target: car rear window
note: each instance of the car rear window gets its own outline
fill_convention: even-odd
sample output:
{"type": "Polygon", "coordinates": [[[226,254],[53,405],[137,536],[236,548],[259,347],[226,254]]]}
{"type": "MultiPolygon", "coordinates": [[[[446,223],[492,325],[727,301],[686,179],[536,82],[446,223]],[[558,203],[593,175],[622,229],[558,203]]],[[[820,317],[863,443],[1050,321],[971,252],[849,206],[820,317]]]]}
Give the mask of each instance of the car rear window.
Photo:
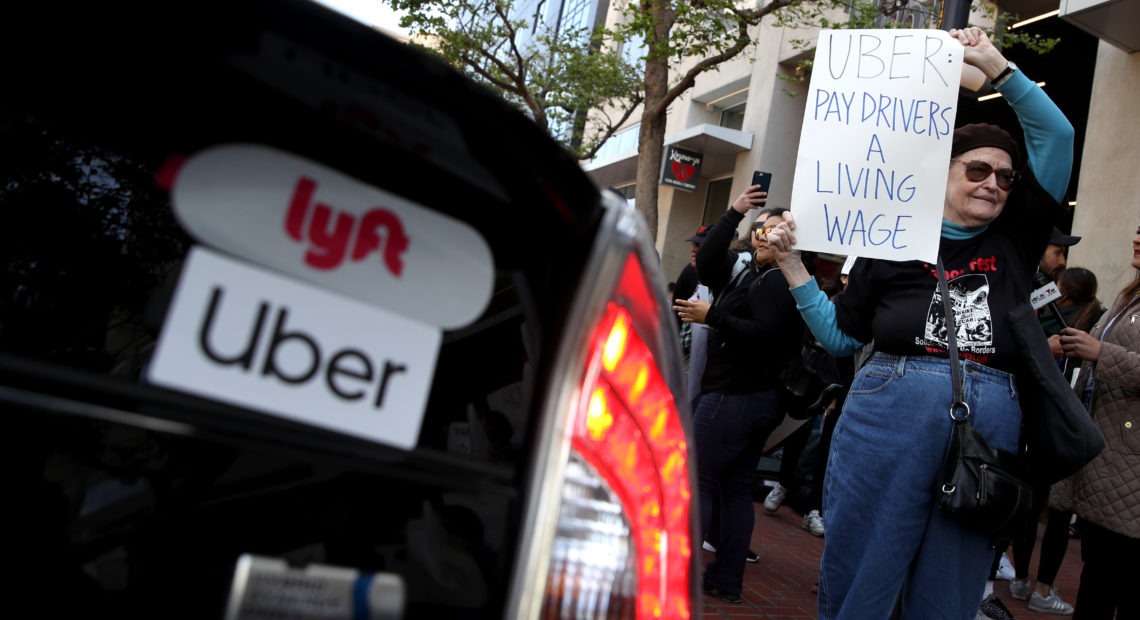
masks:
{"type": "Polygon", "coordinates": [[[23,577],[8,585],[36,598],[45,613],[153,617],[221,617],[239,558],[252,556],[402,575],[407,579],[407,617],[501,617],[537,405],[551,378],[544,374],[599,216],[595,191],[560,152],[528,126],[508,145],[495,134],[525,124],[448,72],[353,22],[307,4],[206,2],[184,9],[88,7],[57,21],[44,14],[6,20],[3,48],[11,86],[0,102],[0,261],[0,395],[11,443],[4,462],[15,473],[16,531],[31,544],[16,560],[23,577]],[[329,232],[339,217],[375,218],[378,233],[337,242],[315,228],[259,219],[251,205],[267,187],[292,201],[306,226],[325,207],[329,232]],[[284,264],[292,259],[352,266],[356,249],[379,269],[416,281],[411,288],[298,276],[284,264]],[[280,159],[340,176],[340,202],[306,192],[300,177],[282,185],[252,172],[280,159]],[[417,271],[391,221],[422,217],[408,238],[435,248],[435,270],[417,271]],[[233,385],[196,369],[184,354],[194,346],[211,350],[218,367],[248,379],[233,385]],[[395,383],[413,363],[425,371],[419,395],[399,394],[395,383]],[[338,211],[355,194],[387,197],[397,207],[338,211]],[[198,313],[179,323],[187,299],[199,299],[198,313]],[[389,416],[375,431],[362,431],[367,416],[389,416]],[[288,290],[293,307],[264,296],[288,290]],[[362,406],[360,415],[333,406],[345,402],[362,406]],[[369,342],[385,348],[386,356],[369,355],[369,342]],[[206,212],[206,231],[190,220],[206,212]],[[226,287],[208,285],[224,271],[226,287]],[[194,298],[195,277],[206,283],[194,298]]]}

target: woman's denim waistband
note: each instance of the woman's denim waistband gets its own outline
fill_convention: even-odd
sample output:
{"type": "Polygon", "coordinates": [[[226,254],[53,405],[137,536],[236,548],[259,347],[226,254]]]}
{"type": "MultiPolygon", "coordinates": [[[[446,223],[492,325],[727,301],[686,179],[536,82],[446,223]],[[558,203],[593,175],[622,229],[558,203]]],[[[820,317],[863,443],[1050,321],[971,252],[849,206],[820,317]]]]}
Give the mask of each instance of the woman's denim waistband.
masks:
{"type": "MultiPolygon", "coordinates": [[[[949,358],[929,356],[911,356],[897,355],[880,352],[876,352],[864,365],[884,367],[901,376],[909,369],[915,371],[936,373],[950,375],[949,358]]],[[[989,367],[970,360],[962,360],[961,364],[967,380],[980,381],[1001,385],[1008,385],[1013,393],[1016,393],[1015,377],[1010,373],[989,367]]]]}

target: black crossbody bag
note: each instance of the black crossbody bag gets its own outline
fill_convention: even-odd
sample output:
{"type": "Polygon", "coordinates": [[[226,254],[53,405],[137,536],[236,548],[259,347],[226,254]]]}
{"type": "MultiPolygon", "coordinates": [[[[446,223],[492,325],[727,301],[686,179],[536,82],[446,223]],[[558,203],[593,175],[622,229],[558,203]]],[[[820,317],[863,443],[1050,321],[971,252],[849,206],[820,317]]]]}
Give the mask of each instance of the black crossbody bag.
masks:
{"type": "Polygon", "coordinates": [[[1029,516],[1032,509],[1032,490],[1024,465],[1018,455],[989,447],[983,438],[968,421],[971,411],[963,396],[963,378],[956,341],[956,323],[940,255],[937,262],[938,284],[944,308],[954,397],[948,412],[953,423],[944,461],[938,492],[940,509],[960,521],[997,539],[1011,538],[1029,516]]]}
{"type": "MultiPolygon", "coordinates": [[[[1025,447],[1026,461],[1031,479],[1039,486],[1052,484],[1072,475],[1098,455],[1105,447],[1103,435],[1055,363],[1046,338],[1034,311],[1028,302],[1029,296],[1021,279],[1015,278],[1019,299],[1025,300],[1008,313],[1008,326],[1020,350],[1021,364],[1016,374],[1023,424],[1022,442],[1025,447]]],[[[1007,239],[999,238],[1016,274],[1024,273],[1018,255],[1007,239]]]]}

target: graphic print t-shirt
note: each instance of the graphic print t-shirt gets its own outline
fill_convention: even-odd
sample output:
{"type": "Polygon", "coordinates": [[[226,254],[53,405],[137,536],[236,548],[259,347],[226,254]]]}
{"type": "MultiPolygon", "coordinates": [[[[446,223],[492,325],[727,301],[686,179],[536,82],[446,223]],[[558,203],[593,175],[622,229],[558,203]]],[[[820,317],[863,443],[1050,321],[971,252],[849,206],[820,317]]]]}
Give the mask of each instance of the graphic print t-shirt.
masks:
{"type": "MultiPolygon", "coordinates": [[[[1021,196],[1011,196],[1004,213],[985,231],[970,239],[957,240],[941,238],[940,247],[957,328],[957,342],[960,356],[1002,370],[1011,370],[1018,356],[1014,340],[1006,326],[1006,317],[1015,304],[1023,303],[1014,271],[1035,266],[1059,207],[1028,174],[1021,196]],[[1017,260],[1012,260],[1006,252],[1018,252],[1017,260]],[[1009,242],[1003,243],[998,236],[1005,235],[1009,242]]],[[[863,342],[875,341],[875,350],[898,355],[948,356],[948,336],[943,303],[938,290],[936,264],[919,261],[896,262],[871,259],[859,259],[851,270],[848,288],[835,299],[838,325],[844,332],[863,342]]],[[[1022,274],[1023,287],[1028,274],[1022,274]]]]}
{"type": "MultiPolygon", "coordinates": [[[[848,287],[849,293],[838,299],[837,313],[841,329],[865,341],[874,338],[876,350],[901,355],[924,355],[947,356],[948,334],[944,307],[937,283],[937,272],[934,264],[919,261],[899,262],[873,260],[864,262],[858,276],[871,286],[848,287]],[[863,310],[875,301],[859,296],[869,290],[882,290],[874,317],[865,317],[863,310]]],[[[1000,244],[988,235],[972,240],[942,240],[942,250],[952,308],[955,313],[957,343],[961,357],[999,368],[1008,368],[1014,340],[1004,328],[1004,318],[1018,301],[1010,263],[1000,258],[1000,244]]]]}

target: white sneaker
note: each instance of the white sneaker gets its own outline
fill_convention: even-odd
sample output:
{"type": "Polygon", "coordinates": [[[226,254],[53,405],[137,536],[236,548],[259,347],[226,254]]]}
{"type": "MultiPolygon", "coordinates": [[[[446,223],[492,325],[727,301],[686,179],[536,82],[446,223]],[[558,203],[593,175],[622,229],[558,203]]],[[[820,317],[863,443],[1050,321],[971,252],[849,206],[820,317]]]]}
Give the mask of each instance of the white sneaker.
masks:
{"type": "Polygon", "coordinates": [[[999,567],[996,574],[996,579],[1011,581],[1016,577],[1016,572],[1006,554],[1002,554],[999,563],[999,567]]]}
{"type": "Polygon", "coordinates": [[[812,510],[803,517],[803,527],[808,530],[809,530],[812,535],[820,537],[824,536],[825,531],[824,526],[824,522],[820,513],[818,510],[812,510]]]}
{"type": "Polygon", "coordinates": [[[1075,611],[1072,605],[1062,600],[1058,592],[1055,588],[1051,588],[1048,597],[1042,597],[1035,591],[1029,596],[1028,608],[1033,611],[1046,614],[1063,615],[1071,615],[1075,611]]]}
{"type": "Polygon", "coordinates": [[[708,541],[703,541],[702,548],[706,551],[714,553],[716,552],[716,547],[708,541]]]}
{"type": "Polygon", "coordinates": [[[1009,584],[1010,594],[1015,600],[1025,601],[1029,599],[1030,595],[1033,591],[1033,586],[1028,579],[1022,580],[1014,578],[1009,584]]]}
{"type": "Polygon", "coordinates": [[[777,482],[764,501],[765,509],[770,512],[776,512],[784,500],[787,494],[787,489],[777,482]]]}

